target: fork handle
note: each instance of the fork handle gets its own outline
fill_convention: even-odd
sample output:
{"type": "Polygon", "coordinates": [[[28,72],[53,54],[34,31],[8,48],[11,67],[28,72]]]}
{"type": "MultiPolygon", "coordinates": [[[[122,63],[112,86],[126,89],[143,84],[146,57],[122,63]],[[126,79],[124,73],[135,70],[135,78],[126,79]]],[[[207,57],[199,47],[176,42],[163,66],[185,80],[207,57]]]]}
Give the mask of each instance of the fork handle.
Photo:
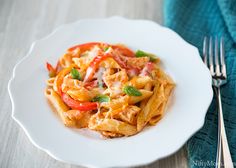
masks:
{"type": "Polygon", "coordinates": [[[228,168],[232,168],[234,167],[233,164],[229,148],[227,138],[224,124],[223,113],[222,108],[221,95],[220,87],[219,87],[215,88],[215,89],[217,97],[218,105],[218,141],[217,154],[216,163],[216,167],[219,168],[221,167],[221,159],[224,159],[222,160],[224,167],[228,168]]]}

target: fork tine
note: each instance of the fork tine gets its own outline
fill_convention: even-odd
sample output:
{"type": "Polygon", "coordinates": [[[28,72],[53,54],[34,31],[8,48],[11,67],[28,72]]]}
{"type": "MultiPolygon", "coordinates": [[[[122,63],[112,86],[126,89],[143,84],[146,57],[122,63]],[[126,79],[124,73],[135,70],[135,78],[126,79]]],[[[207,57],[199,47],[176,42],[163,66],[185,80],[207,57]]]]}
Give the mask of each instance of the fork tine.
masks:
{"type": "Polygon", "coordinates": [[[212,37],[210,37],[209,44],[209,66],[211,74],[212,76],[216,75],[214,73],[213,58],[213,50],[212,37]]]}
{"type": "Polygon", "coordinates": [[[207,42],[208,40],[206,36],[204,37],[203,48],[203,58],[204,62],[206,65],[207,66],[208,66],[207,55],[207,42]]]}
{"type": "Polygon", "coordinates": [[[221,75],[220,71],[219,60],[219,56],[218,51],[219,53],[218,44],[218,39],[219,38],[215,37],[215,58],[214,56],[215,64],[215,70],[216,76],[220,76],[221,75]]]}
{"type": "Polygon", "coordinates": [[[226,70],[225,59],[224,45],[224,41],[223,37],[221,37],[220,46],[220,53],[221,67],[222,74],[224,78],[227,78],[226,70]]]}

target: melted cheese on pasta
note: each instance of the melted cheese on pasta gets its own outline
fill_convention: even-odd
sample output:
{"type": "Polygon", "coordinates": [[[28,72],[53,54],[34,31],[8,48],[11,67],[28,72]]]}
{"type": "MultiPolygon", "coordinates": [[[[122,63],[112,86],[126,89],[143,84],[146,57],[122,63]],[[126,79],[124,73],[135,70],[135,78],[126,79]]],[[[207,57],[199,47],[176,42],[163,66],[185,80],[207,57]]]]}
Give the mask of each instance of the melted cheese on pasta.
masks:
{"type": "Polygon", "coordinates": [[[55,73],[55,76],[47,80],[47,87],[44,94],[55,109],[65,125],[71,127],[83,128],[83,127],[100,132],[103,136],[112,137],[130,136],[139,133],[146,125],[155,125],[163,116],[168,100],[175,85],[171,78],[160,68],[158,64],[160,60],[157,58],[152,63],[148,54],[146,53],[141,57],[136,57],[133,51],[123,45],[113,45],[99,42],[83,44],[73,47],[59,59],[59,67],[50,70],[55,73]]]}

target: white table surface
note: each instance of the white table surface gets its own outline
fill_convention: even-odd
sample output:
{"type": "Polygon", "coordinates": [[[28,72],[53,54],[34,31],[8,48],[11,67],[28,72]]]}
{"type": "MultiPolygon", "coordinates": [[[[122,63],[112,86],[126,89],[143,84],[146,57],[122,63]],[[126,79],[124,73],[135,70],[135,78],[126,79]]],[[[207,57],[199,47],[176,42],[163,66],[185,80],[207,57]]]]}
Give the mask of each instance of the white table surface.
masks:
{"type": "MultiPolygon", "coordinates": [[[[13,67],[19,60],[25,56],[32,42],[43,37],[48,34],[61,24],[73,22],[82,18],[100,18],[118,15],[129,18],[142,19],[149,19],[162,24],[162,0],[59,0],[0,0],[0,105],[0,168],[81,168],[81,167],[60,162],[52,158],[44,152],[32,145],[21,128],[11,118],[11,104],[7,89],[7,85],[11,75],[13,67]]],[[[142,166],[142,168],[186,168],[187,164],[186,151],[184,147],[171,156],[160,160],[150,165],[142,166]]]]}

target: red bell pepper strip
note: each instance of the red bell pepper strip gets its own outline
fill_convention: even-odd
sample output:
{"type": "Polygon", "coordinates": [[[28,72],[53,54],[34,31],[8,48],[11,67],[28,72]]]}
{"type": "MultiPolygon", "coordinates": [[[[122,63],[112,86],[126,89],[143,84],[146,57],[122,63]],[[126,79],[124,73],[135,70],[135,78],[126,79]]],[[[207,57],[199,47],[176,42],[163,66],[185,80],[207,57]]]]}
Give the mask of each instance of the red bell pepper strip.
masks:
{"type": "Polygon", "coordinates": [[[46,67],[49,73],[49,77],[53,77],[56,76],[56,72],[57,73],[55,68],[53,68],[53,67],[50,63],[46,62],[46,67]]]}
{"type": "Polygon", "coordinates": [[[96,56],[90,64],[88,68],[87,69],[86,74],[84,80],[84,82],[90,81],[92,78],[99,65],[100,62],[110,57],[111,57],[113,56],[108,53],[107,53],[100,55],[96,56]]]}
{"type": "Polygon", "coordinates": [[[114,60],[122,67],[120,68],[128,69],[128,67],[125,60],[122,59],[122,57],[115,55],[117,56],[113,56],[114,60]]]}
{"type": "Polygon", "coordinates": [[[67,50],[70,52],[76,49],[80,49],[80,51],[81,53],[85,51],[90,49],[96,45],[103,46],[107,45],[107,46],[109,45],[104,43],[98,42],[89,42],[91,43],[86,43],[77,45],[70,48],[67,50]]]}
{"type": "Polygon", "coordinates": [[[133,51],[126,47],[121,45],[112,45],[112,48],[116,50],[121,53],[121,55],[128,57],[135,57],[135,53],[133,51]]]}
{"type": "Polygon", "coordinates": [[[132,66],[128,64],[127,63],[127,62],[129,58],[125,57],[127,56],[113,55],[113,57],[117,63],[122,67],[120,68],[123,68],[127,70],[133,69],[137,69],[135,70],[138,71],[140,70],[140,68],[133,66],[132,66]]]}
{"type": "Polygon", "coordinates": [[[109,47],[110,46],[114,49],[118,50],[122,55],[129,57],[134,57],[135,55],[135,53],[133,51],[126,47],[121,45],[110,45],[106,43],[96,42],[89,42],[91,43],[86,43],[77,45],[70,48],[67,50],[70,52],[76,49],[80,49],[81,53],[85,51],[90,49],[96,45],[109,47]]]}
{"type": "Polygon", "coordinates": [[[98,106],[98,103],[94,102],[81,102],[73,99],[68,95],[64,93],[62,93],[62,99],[70,108],[82,111],[96,110],[98,106]]]}
{"type": "Polygon", "coordinates": [[[100,62],[101,62],[109,57],[111,57],[113,56],[108,53],[104,53],[106,54],[96,56],[90,64],[90,68],[91,67],[95,69],[97,69],[100,62]]]}
{"type": "Polygon", "coordinates": [[[51,71],[55,69],[53,67],[50,63],[46,62],[46,63],[46,67],[48,71],[51,71]]]}
{"type": "Polygon", "coordinates": [[[61,70],[61,66],[59,61],[58,61],[55,68],[50,64],[51,63],[46,62],[46,67],[49,73],[49,76],[52,77],[56,76],[59,71],[61,70]]]}

